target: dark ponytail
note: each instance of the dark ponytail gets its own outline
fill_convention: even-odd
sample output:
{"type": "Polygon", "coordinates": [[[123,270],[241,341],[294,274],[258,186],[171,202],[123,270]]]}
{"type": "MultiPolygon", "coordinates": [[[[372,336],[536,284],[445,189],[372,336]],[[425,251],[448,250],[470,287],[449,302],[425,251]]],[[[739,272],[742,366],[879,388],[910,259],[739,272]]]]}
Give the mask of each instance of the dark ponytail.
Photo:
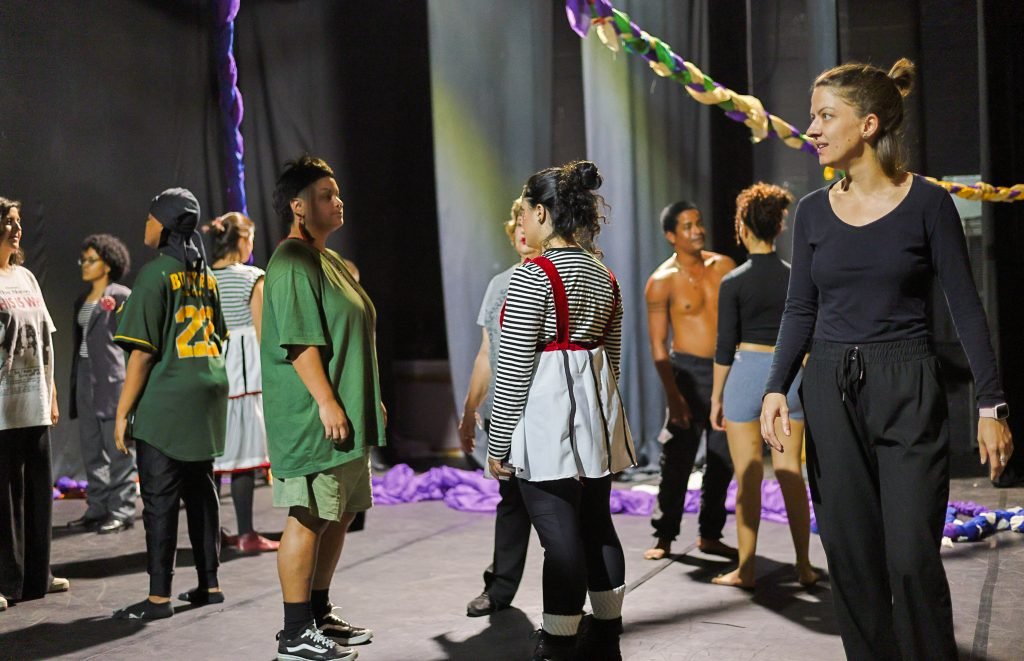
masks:
{"type": "Polygon", "coordinates": [[[553,224],[553,235],[579,245],[589,251],[599,254],[595,241],[606,218],[600,211],[607,206],[601,196],[593,192],[602,185],[603,180],[596,165],[589,161],[572,161],[560,167],[545,168],[531,176],[524,187],[522,197],[532,205],[542,205],[547,209],[553,224]]]}

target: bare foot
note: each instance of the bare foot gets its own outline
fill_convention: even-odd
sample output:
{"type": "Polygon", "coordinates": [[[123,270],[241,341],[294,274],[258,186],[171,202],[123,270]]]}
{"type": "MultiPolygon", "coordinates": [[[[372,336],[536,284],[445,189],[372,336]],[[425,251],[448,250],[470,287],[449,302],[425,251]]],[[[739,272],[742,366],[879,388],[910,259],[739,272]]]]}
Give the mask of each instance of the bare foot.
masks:
{"type": "Polygon", "coordinates": [[[644,559],[649,560],[659,560],[664,558],[671,553],[671,540],[668,540],[659,538],[654,546],[644,552],[644,559]]]}
{"type": "Polygon", "coordinates": [[[740,588],[746,590],[753,590],[755,586],[754,580],[745,580],[741,578],[739,568],[735,570],[715,577],[711,581],[713,584],[740,588]]]}
{"type": "Polygon", "coordinates": [[[822,574],[811,565],[808,563],[805,565],[797,565],[796,569],[798,577],[798,581],[803,587],[808,588],[813,586],[822,579],[822,574]]]}
{"type": "Polygon", "coordinates": [[[729,546],[720,540],[700,537],[698,540],[698,549],[703,553],[711,555],[716,555],[732,559],[738,559],[738,552],[736,548],[729,546]]]}

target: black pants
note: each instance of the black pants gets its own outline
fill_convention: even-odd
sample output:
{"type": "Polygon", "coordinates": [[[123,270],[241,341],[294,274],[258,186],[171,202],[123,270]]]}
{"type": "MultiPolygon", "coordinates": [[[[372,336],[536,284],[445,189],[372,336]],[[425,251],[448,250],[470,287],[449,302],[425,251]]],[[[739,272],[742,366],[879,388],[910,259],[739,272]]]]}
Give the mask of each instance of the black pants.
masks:
{"type": "Polygon", "coordinates": [[[815,342],[805,372],[801,393],[806,419],[808,475],[821,538],[827,556],[837,619],[847,657],[857,660],[922,659],[956,659],[950,593],[939,551],[949,487],[946,399],[938,375],[938,363],[925,339],[858,346],[815,342]]]}
{"type": "Polygon", "coordinates": [[[41,598],[48,592],[51,578],[49,564],[50,558],[52,507],[52,483],[49,426],[38,426],[0,431],[0,594],[12,600],[27,600],[41,598]]]}
{"type": "Polygon", "coordinates": [[[501,498],[497,506],[495,522],[494,551],[492,564],[484,571],[484,584],[493,604],[498,607],[504,607],[510,605],[520,584],[525,565],[531,529],[530,516],[524,504],[520,487],[521,481],[515,479],[499,480],[499,491],[501,498]]]}
{"type": "Polygon", "coordinates": [[[671,437],[664,444],[660,461],[661,481],[658,497],[658,506],[652,518],[654,536],[660,539],[673,540],[678,536],[683,515],[688,481],[692,471],[702,432],[707,431],[707,460],[701,491],[701,502],[698,522],[699,536],[708,539],[720,539],[726,519],[725,502],[733,470],[726,434],[710,427],[710,405],[713,380],[713,360],[672,351],[671,360],[677,388],[690,407],[693,419],[688,430],[667,423],[666,430],[671,437]]]}
{"type": "Polygon", "coordinates": [[[184,501],[190,541],[200,588],[217,587],[220,543],[219,524],[219,504],[213,472],[213,460],[189,462],[173,459],[146,442],[137,440],[137,455],[147,548],[147,568],[150,579],[150,595],[170,597],[178,534],[179,502],[184,501]]]}
{"type": "Polygon", "coordinates": [[[545,552],[543,571],[543,612],[556,615],[580,615],[588,591],[606,591],[624,585],[625,573],[623,551],[611,518],[609,500],[612,478],[608,476],[603,478],[564,479],[536,482],[520,480],[522,498],[545,552]]]}

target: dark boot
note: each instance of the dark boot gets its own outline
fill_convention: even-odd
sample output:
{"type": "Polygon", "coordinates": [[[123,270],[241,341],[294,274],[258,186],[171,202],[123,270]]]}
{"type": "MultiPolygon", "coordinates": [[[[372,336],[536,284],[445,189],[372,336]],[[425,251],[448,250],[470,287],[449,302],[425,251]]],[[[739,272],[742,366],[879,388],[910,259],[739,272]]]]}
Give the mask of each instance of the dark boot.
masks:
{"type": "Polygon", "coordinates": [[[600,620],[588,615],[583,618],[580,627],[579,639],[574,658],[580,661],[621,661],[620,642],[620,636],[622,632],[622,617],[611,620],[600,620]]]}
{"type": "Polygon", "coordinates": [[[577,636],[561,636],[550,634],[542,629],[535,632],[539,637],[537,646],[532,657],[532,661],[573,661],[577,640],[577,636]]]}

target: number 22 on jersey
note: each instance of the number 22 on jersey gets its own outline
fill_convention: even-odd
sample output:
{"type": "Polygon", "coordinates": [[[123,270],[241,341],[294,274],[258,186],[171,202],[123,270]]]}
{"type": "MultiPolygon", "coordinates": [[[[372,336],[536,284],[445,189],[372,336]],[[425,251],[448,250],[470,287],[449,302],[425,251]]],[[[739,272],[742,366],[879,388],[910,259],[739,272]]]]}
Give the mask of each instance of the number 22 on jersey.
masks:
{"type": "Polygon", "coordinates": [[[210,339],[214,331],[213,318],[214,314],[211,306],[182,305],[175,314],[175,321],[179,324],[189,324],[176,335],[176,350],[179,358],[192,358],[220,356],[219,346],[210,339]]]}

